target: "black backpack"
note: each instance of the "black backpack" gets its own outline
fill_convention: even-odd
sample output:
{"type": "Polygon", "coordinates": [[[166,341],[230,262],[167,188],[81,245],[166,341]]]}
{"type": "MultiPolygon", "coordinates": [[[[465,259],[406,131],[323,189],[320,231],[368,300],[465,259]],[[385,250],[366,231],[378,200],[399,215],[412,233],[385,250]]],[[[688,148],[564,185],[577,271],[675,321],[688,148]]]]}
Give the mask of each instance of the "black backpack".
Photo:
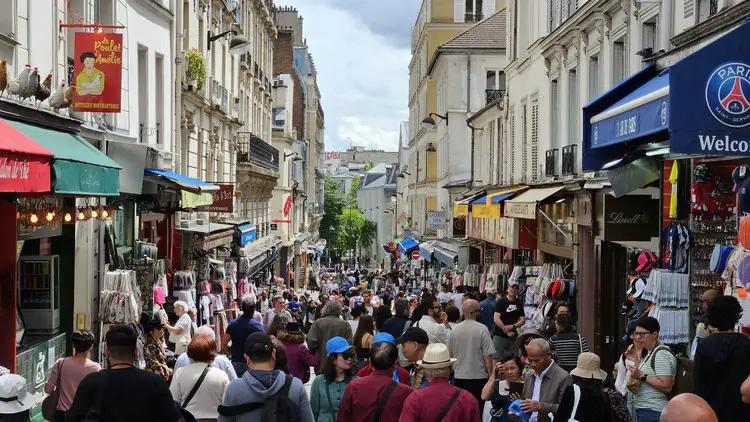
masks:
{"type": "Polygon", "coordinates": [[[284,386],[281,389],[273,398],[264,402],[255,402],[232,406],[219,406],[218,413],[223,416],[230,417],[234,417],[263,408],[262,422],[299,422],[299,417],[298,410],[289,397],[290,387],[294,376],[286,374],[284,386]]]}

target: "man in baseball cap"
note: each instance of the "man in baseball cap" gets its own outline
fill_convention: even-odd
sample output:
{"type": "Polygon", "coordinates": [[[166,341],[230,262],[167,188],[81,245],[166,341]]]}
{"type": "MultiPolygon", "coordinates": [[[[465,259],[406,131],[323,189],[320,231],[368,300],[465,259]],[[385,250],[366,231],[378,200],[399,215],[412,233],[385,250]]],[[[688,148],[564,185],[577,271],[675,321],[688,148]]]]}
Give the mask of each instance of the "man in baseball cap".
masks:
{"type": "Polygon", "coordinates": [[[424,370],[417,362],[422,360],[426,349],[429,344],[429,338],[425,330],[417,327],[411,327],[405,331],[403,335],[399,338],[398,342],[402,347],[403,353],[406,359],[414,364],[410,374],[412,382],[411,385],[413,389],[419,389],[427,386],[428,382],[424,375],[424,370]]]}

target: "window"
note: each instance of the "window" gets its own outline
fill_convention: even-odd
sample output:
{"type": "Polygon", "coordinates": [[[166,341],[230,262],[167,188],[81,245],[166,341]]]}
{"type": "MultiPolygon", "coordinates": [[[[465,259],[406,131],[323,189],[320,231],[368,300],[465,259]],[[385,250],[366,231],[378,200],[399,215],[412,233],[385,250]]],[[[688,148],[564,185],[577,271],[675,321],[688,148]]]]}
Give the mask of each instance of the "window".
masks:
{"type": "Polygon", "coordinates": [[[482,20],[483,16],[483,0],[465,0],[465,22],[478,22],[482,20]]]}
{"type": "Polygon", "coordinates": [[[509,115],[509,119],[510,152],[510,174],[509,176],[511,185],[514,184],[515,176],[515,115],[512,110],[509,115]]]}
{"type": "Polygon", "coordinates": [[[580,109],[578,105],[578,80],[576,70],[570,70],[568,73],[568,86],[569,90],[568,97],[568,140],[567,144],[575,144],[577,136],[578,116],[578,110],[580,109]]]}
{"type": "Polygon", "coordinates": [[[625,79],[626,73],[625,41],[623,37],[613,43],[613,85],[618,83],[625,79]]]}
{"type": "Polygon", "coordinates": [[[164,57],[157,54],[155,60],[155,85],[156,105],[155,103],[156,111],[156,143],[159,144],[165,141],[160,133],[162,129],[161,125],[165,122],[164,117],[164,57]]]}
{"type": "Polygon", "coordinates": [[[527,124],[528,120],[527,109],[527,104],[522,105],[521,124],[521,140],[522,144],[521,157],[521,180],[524,181],[528,178],[528,137],[527,135],[528,131],[527,124]]]}
{"type": "Polygon", "coordinates": [[[550,117],[551,129],[550,133],[551,149],[555,149],[559,147],[559,98],[559,85],[557,80],[553,80],[551,83],[550,102],[550,117]]]}
{"type": "Polygon", "coordinates": [[[149,134],[150,130],[148,117],[149,115],[148,62],[148,51],[145,47],[138,45],[138,78],[139,126],[140,131],[139,136],[139,142],[144,143],[149,143],[149,134]]]}
{"type": "Polygon", "coordinates": [[[487,72],[487,86],[486,84],[488,90],[505,90],[505,84],[506,80],[504,72],[500,71],[491,70],[487,72]]]}
{"type": "Polygon", "coordinates": [[[532,176],[532,180],[536,181],[540,173],[539,171],[538,156],[538,145],[539,141],[538,130],[538,121],[539,107],[538,100],[535,99],[532,103],[531,110],[531,158],[532,176]]]}
{"type": "Polygon", "coordinates": [[[648,21],[643,23],[642,36],[642,50],[650,49],[653,53],[657,51],[657,27],[656,23],[658,20],[658,16],[653,18],[648,21]]]}
{"type": "Polygon", "coordinates": [[[600,91],[599,68],[599,56],[591,56],[589,59],[589,102],[599,96],[600,91]]]}

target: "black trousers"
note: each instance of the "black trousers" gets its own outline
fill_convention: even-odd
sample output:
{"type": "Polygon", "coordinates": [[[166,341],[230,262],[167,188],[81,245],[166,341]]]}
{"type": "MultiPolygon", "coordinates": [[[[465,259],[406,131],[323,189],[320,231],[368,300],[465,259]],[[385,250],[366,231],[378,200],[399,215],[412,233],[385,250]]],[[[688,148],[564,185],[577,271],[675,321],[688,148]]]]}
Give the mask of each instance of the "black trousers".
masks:
{"type": "Polygon", "coordinates": [[[55,422],[65,422],[66,420],[66,414],[64,411],[57,409],[59,410],[56,410],[55,418],[55,422]]]}
{"type": "Polygon", "coordinates": [[[477,400],[479,404],[480,415],[482,415],[484,404],[484,402],[481,398],[482,390],[486,384],[488,380],[487,378],[483,379],[462,379],[454,378],[454,384],[455,386],[464,390],[468,392],[474,396],[477,400]]]}

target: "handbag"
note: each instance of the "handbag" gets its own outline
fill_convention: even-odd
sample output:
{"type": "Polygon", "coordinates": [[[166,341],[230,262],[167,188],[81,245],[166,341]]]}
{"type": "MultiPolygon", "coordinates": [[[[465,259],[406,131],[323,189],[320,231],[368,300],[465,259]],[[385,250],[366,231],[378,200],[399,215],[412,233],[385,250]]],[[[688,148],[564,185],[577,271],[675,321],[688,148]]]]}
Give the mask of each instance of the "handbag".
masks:
{"type": "Polygon", "coordinates": [[[568,422],[579,422],[575,418],[577,411],[581,395],[580,388],[578,385],[573,384],[574,396],[574,401],[573,408],[571,412],[571,416],[568,420],[568,422]]]}
{"type": "Polygon", "coordinates": [[[42,401],[41,408],[42,415],[45,420],[50,421],[54,421],[56,415],[59,398],[61,391],[61,387],[62,369],[65,359],[63,358],[60,362],[58,370],[58,375],[54,392],[50,394],[42,401]]]}

